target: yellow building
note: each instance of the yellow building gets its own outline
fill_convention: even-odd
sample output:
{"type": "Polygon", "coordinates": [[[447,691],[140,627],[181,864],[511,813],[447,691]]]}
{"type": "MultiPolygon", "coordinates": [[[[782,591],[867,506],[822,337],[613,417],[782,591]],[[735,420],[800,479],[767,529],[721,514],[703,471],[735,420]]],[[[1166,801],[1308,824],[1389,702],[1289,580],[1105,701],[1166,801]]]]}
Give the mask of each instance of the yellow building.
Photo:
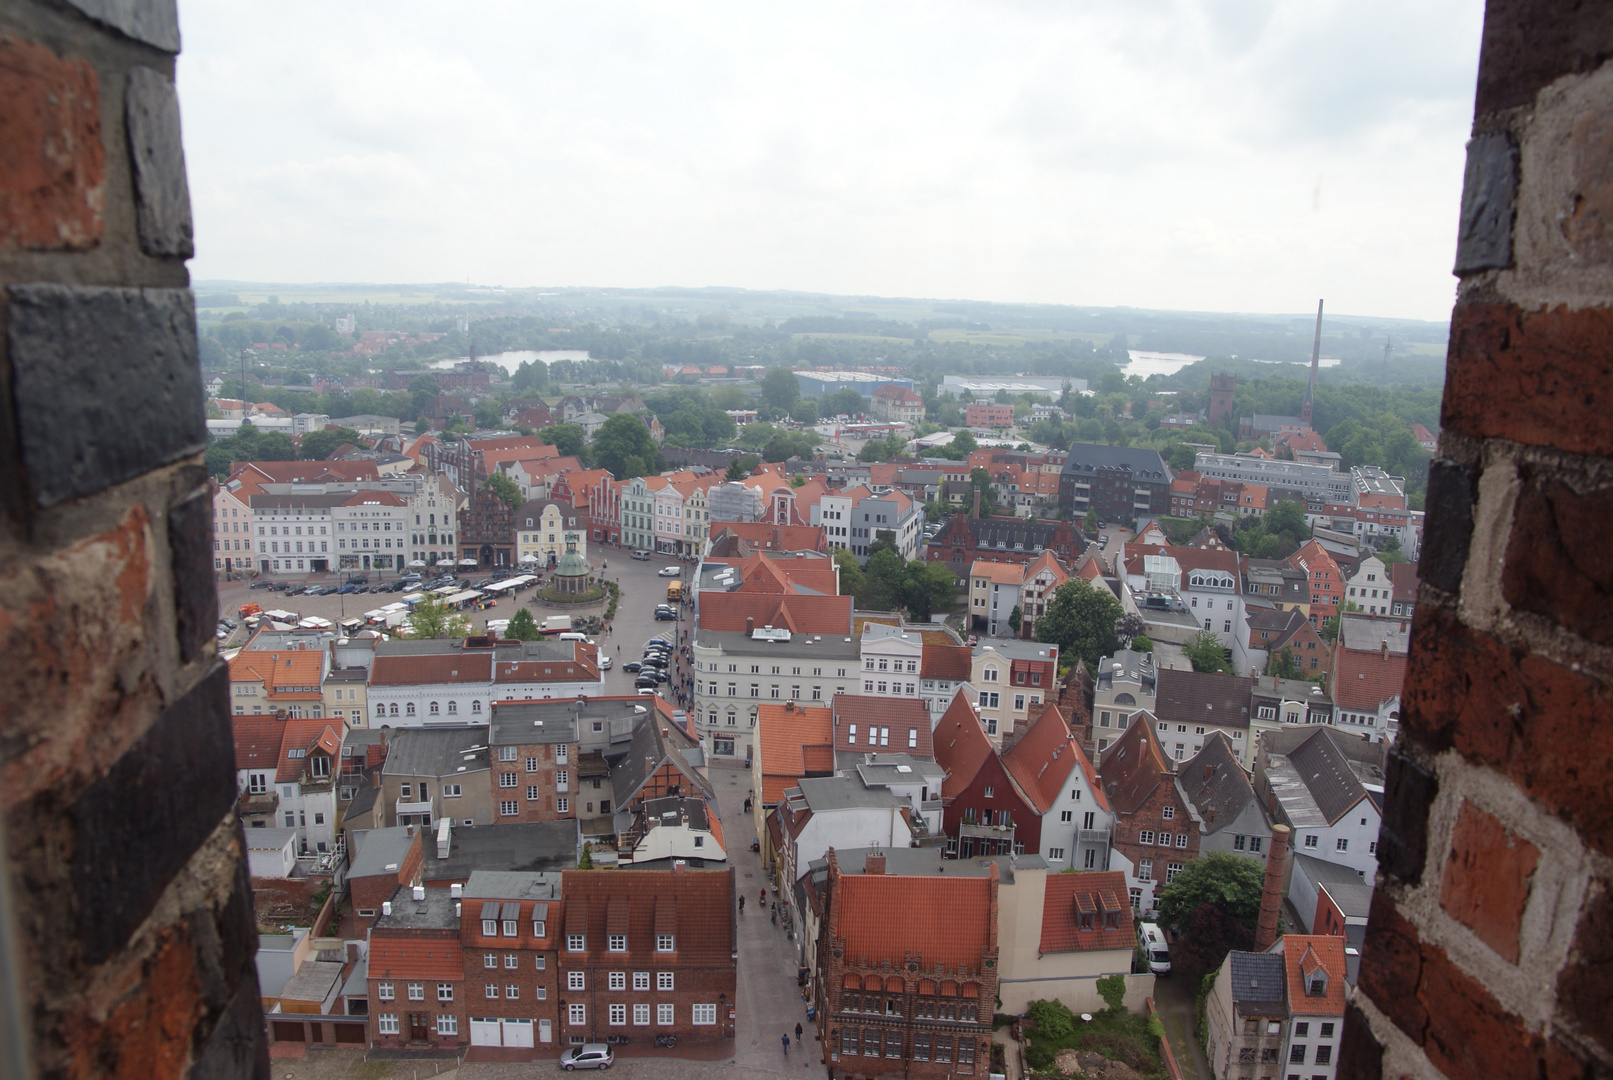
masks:
{"type": "Polygon", "coordinates": [[[587,535],[582,512],[568,504],[550,499],[530,500],[517,510],[515,517],[518,565],[545,567],[554,566],[569,549],[586,558],[587,535]]]}

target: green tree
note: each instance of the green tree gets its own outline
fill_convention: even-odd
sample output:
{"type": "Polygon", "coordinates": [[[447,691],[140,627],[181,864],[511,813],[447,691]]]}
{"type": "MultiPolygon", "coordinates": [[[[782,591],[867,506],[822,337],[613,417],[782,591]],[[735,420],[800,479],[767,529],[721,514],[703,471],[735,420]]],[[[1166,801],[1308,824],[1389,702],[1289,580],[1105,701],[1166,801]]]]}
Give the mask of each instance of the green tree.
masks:
{"type": "Polygon", "coordinates": [[[970,483],[973,491],[978,493],[980,497],[980,518],[990,517],[996,510],[996,493],[990,473],[985,468],[977,466],[970,470],[970,483]]]}
{"type": "Polygon", "coordinates": [[[1106,586],[1095,586],[1085,578],[1071,578],[1057,587],[1043,615],[1036,621],[1035,638],[1040,642],[1059,644],[1063,658],[1084,660],[1089,670],[1094,670],[1101,656],[1112,654],[1117,644],[1115,625],[1124,612],[1119,602],[1106,586]]]}
{"type": "Polygon", "coordinates": [[[579,457],[583,455],[586,444],[585,429],[580,425],[573,423],[557,423],[539,430],[538,438],[546,444],[555,446],[561,455],[579,457]]]}
{"type": "Polygon", "coordinates": [[[1336,642],[1340,630],[1339,618],[1335,616],[1323,618],[1318,635],[1330,644],[1336,642]]]}
{"type": "Polygon", "coordinates": [[[1040,999],[1030,1002],[1026,1011],[1027,1018],[1033,1025],[1039,1041],[1053,1044],[1065,1042],[1075,1034],[1074,1018],[1070,1009],[1057,1000],[1040,999]]]}
{"type": "Polygon", "coordinates": [[[343,444],[351,444],[357,447],[365,447],[369,445],[356,430],[344,427],[336,427],[310,432],[302,436],[299,447],[301,458],[305,460],[323,460],[343,444]]]}
{"type": "Polygon", "coordinates": [[[794,372],[789,368],[780,366],[771,368],[760,381],[760,387],[763,399],[770,405],[781,412],[788,413],[801,396],[799,382],[794,372]]]}
{"type": "Polygon", "coordinates": [[[907,563],[904,573],[902,592],[903,602],[915,617],[928,618],[935,609],[951,607],[955,602],[957,593],[956,582],[948,565],[943,562],[926,562],[919,560],[912,560],[907,563]]]}
{"type": "Polygon", "coordinates": [[[1178,929],[1193,911],[1203,904],[1213,904],[1223,909],[1245,928],[1253,930],[1257,923],[1263,886],[1264,868],[1259,860],[1228,852],[1209,852],[1189,861],[1157,895],[1158,923],[1178,929]]]}
{"type": "Polygon", "coordinates": [[[1286,679],[1302,679],[1302,673],[1297,662],[1294,657],[1292,648],[1284,646],[1276,657],[1269,661],[1266,670],[1266,675],[1286,679]]]}
{"type": "Polygon", "coordinates": [[[1014,635],[1018,636],[1022,623],[1021,608],[1016,603],[1011,610],[1008,620],[1008,624],[1011,631],[1014,635]]]}
{"type": "Polygon", "coordinates": [[[1131,642],[1144,633],[1146,625],[1140,615],[1129,613],[1122,616],[1116,623],[1116,635],[1120,645],[1125,648],[1132,648],[1131,642]]]}
{"type": "Polygon", "coordinates": [[[1099,517],[1095,508],[1089,509],[1083,519],[1083,528],[1089,539],[1095,539],[1099,532],[1100,526],[1099,517]]]}
{"type": "Polygon", "coordinates": [[[1179,940],[1172,950],[1173,977],[1179,976],[1194,982],[1219,969],[1230,950],[1251,951],[1254,943],[1254,933],[1216,904],[1206,902],[1189,912],[1182,927],[1179,940]]]}
{"type": "Polygon", "coordinates": [[[1203,630],[1190,642],[1183,647],[1195,671],[1204,672],[1218,672],[1231,675],[1235,673],[1227,648],[1212,630],[1203,630]]]}
{"type": "Polygon", "coordinates": [[[900,555],[894,549],[886,548],[870,554],[864,573],[865,588],[858,596],[860,606],[875,610],[893,610],[901,599],[906,567],[900,555]]]}
{"type": "Polygon", "coordinates": [[[868,403],[857,391],[846,388],[823,395],[818,404],[819,415],[827,417],[842,415],[853,416],[867,412],[868,403]]]}
{"type": "Polygon", "coordinates": [[[512,386],[516,391],[526,393],[541,393],[548,384],[548,365],[541,361],[528,361],[522,363],[517,369],[512,378],[512,386]]]}
{"type": "Polygon", "coordinates": [[[1129,646],[1134,652],[1143,653],[1149,653],[1154,651],[1155,646],[1151,639],[1144,635],[1139,635],[1133,637],[1129,646]]]}
{"type": "Polygon", "coordinates": [[[434,595],[427,594],[411,609],[408,619],[411,629],[409,636],[414,639],[459,638],[467,635],[471,626],[467,617],[449,607],[434,595]]]}
{"type": "Polygon", "coordinates": [[[947,456],[959,460],[965,459],[971,453],[979,448],[978,443],[973,434],[967,428],[960,428],[955,434],[954,438],[944,449],[947,456]]]}
{"type": "Polygon", "coordinates": [[[781,462],[793,458],[809,459],[814,456],[816,448],[816,438],[812,433],[778,430],[762,451],[762,459],[769,462],[781,462]]]}
{"type": "Polygon", "coordinates": [[[596,466],[610,471],[617,480],[655,473],[661,466],[660,453],[645,424],[636,417],[628,414],[615,414],[608,418],[595,436],[593,447],[596,466]]]}
{"type": "Polygon", "coordinates": [[[595,869],[595,865],[591,855],[591,843],[585,841],[581,848],[578,861],[578,868],[582,870],[590,870],[595,869]]]}
{"type": "Polygon", "coordinates": [[[857,597],[865,590],[864,575],[857,557],[845,548],[835,547],[832,552],[832,559],[839,571],[839,595],[857,597]]]}
{"type": "Polygon", "coordinates": [[[501,472],[493,472],[486,480],[487,486],[492,489],[501,500],[512,509],[519,507],[524,500],[519,487],[509,476],[501,472]]]}
{"type": "Polygon", "coordinates": [[[542,636],[534,618],[528,608],[522,607],[516,611],[509,621],[505,634],[506,638],[525,641],[539,640],[542,636]]]}
{"type": "Polygon", "coordinates": [[[806,425],[815,424],[819,418],[819,408],[816,402],[808,398],[803,398],[791,406],[790,413],[792,419],[799,423],[806,425]]]}

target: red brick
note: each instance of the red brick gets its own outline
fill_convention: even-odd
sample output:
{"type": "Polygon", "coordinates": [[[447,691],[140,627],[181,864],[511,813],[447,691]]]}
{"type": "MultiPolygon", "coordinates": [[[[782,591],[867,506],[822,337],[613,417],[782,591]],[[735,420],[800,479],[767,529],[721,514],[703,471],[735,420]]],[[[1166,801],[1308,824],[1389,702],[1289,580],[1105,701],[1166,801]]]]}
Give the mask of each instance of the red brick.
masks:
{"type": "Polygon", "coordinates": [[[1501,582],[1505,597],[1514,607],[1539,614],[1598,644],[1613,645],[1613,548],[1606,543],[1606,527],[1613,518],[1613,490],[1581,495],[1551,478],[1530,477],[1519,494],[1501,582]]]}
{"type": "Polygon", "coordinates": [[[1563,1013],[1577,1023],[1583,1035],[1600,1043],[1605,1053],[1613,1052],[1613,896],[1605,881],[1596,888],[1582,911],[1569,958],[1559,975],[1557,985],[1559,1006],[1563,1013]]]}
{"type": "Polygon", "coordinates": [[[1464,801],[1459,812],[1441,888],[1441,906],[1510,963],[1517,963],[1519,956],[1519,929],[1540,855],[1536,846],[1516,836],[1496,818],[1464,801]]]}
{"type": "Polygon", "coordinates": [[[105,1077],[111,1080],[139,1080],[179,1076],[190,1052],[191,1035],[203,1012],[194,951],[189,937],[172,929],[159,940],[154,954],[110,988],[118,996],[103,1019],[95,1018],[88,1009],[65,1022],[63,1029],[73,1059],[68,1075],[105,1077]]]}
{"type": "Polygon", "coordinates": [[[1421,941],[1416,927],[1406,920],[1382,891],[1375,891],[1372,897],[1369,923],[1365,935],[1359,975],[1359,986],[1386,1015],[1411,1038],[1420,1043],[1428,1022],[1427,1010],[1416,994],[1421,976],[1421,941]]]}
{"type": "Polygon", "coordinates": [[[0,111],[0,144],[8,149],[0,159],[0,246],[36,249],[85,248],[97,245],[103,236],[106,188],[105,153],[101,131],[99,78],[87,61],[62,59],[43,46],[0,36],[0,99],[7,103],[0,111]]]}
{"type": "Polygon", "coordinates": [[[1486,5],[1475,108],[1475,116],[1531,104],[1539,90],[1563,75],[1596,70],[1613,51],[1613,27],[1600,5],[1571,0],[1490,0],[1486,5]]]}
{"type": "Polygon", "coordinates": [[[1495,437],[1577,453],[1606,455],[1613,452],[1613,357],[1606,345],[1613,337],[1613,310],[1598,307],[1574,311],[1563,307],[1527,313],[1502,302],[1459,305],[1453,313],[1442,419],[1443,427],[1473,437],[1495,437]]]}
{"type": "Polygon", "coordinates": [[[1426,605],[1418,612],[1419,630],[1413,636],[1405,690],[1404,736],[1436,752],[1451,747],[1475,762],[1492,766],[1506,773],[1520,789],[1579,830],[1586,842],[1606,854],[1613,854],[1613,801],[1607,798],[1605,762],[1613,759],[1613,693],[1605,682],[1534,655],[1505,646],[1435,608],[1426,605]]]}

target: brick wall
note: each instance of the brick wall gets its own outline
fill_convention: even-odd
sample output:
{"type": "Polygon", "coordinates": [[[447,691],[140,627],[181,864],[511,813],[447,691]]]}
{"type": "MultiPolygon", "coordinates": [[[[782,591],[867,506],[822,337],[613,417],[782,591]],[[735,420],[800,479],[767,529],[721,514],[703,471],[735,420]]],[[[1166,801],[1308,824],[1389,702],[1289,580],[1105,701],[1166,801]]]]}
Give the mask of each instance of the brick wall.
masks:
{"type": "Polygon", "coordinates": [[[1452,321],[1439,455],[1431,470],[1428,519],[1399,741],[1390,756],[1380,866],[1356,998],[1347,1019],[1340,1077],[1603,1076],[1613,1064],[1613,901],[1608,900],[1613,813],[1605,782],[1613,745],[1613,623],[1606,600],[1613,578],[1606,537],[1613,522],[1613,229],[1613,62],[1613,24],[1604,7],[1561,0],[1493,0],[1488,4],[1456,249],[1459,294],[1452,321]]]}
{"type": "Polygon", "coordinates": [[[13,934],[21,964],[16,988],[0,987],[0,1022],[19,1019],[27,1040],[0,1031],[10,1053],[26,1040],[39,1076],[229,1077],[268,1074],[255,968],[252,902],[235,802],[227,681],[210,629],[217,615],[211,563],[211,502],[201,458],[206,439],[193,305],[185,262],[192,252],[190,209],[173,76],[179,36],[174,0],[17,0],[0,7],[0,346],[0,552],[0,632],[9,660],[0,679],[0,799],[9,883],[0,893],[0,932],[13,934]]]}

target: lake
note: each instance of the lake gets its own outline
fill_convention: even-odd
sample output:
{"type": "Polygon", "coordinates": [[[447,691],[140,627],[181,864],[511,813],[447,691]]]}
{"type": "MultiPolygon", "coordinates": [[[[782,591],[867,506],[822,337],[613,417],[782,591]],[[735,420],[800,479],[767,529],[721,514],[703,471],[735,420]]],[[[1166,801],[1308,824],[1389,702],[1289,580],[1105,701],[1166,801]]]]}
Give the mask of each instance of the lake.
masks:
{"type": "MultiPolygon", "coordinates": [[[[1145,379],[1152,375],[1171,375],[1189,365],[1204,359],[1204,357],[1188,354],[1156,352],[1139,350],[1128,350],[1129,362],[1121,367],[1121,371],[1125,376],[1138,375],[1145,379]]],[[[1317,365],[1323,368],[1336,366],[1341,363],[1340,358],[1320,357],[1317,365]]],[[[1249,358],[1255,363],[1279,364],[1290,363],[1296,366],[1308,367],[1308,361],[1295,362],[1271,361],[1249,358]]]]}
{"type": "MultiPolygon", "coordinates": [[[[586,361],[590,358],[587,350],[517,350],[496,354],[478,356],[476,360],[491,362],[505,369],[507,373],[513,374],[522,363],[536,361],[547,363],[564,360],[586,361]]],[[[470,360],[468,356],[438,360],[430,364],[431,369],[451,370],[455,365],[470,360]]]]}

